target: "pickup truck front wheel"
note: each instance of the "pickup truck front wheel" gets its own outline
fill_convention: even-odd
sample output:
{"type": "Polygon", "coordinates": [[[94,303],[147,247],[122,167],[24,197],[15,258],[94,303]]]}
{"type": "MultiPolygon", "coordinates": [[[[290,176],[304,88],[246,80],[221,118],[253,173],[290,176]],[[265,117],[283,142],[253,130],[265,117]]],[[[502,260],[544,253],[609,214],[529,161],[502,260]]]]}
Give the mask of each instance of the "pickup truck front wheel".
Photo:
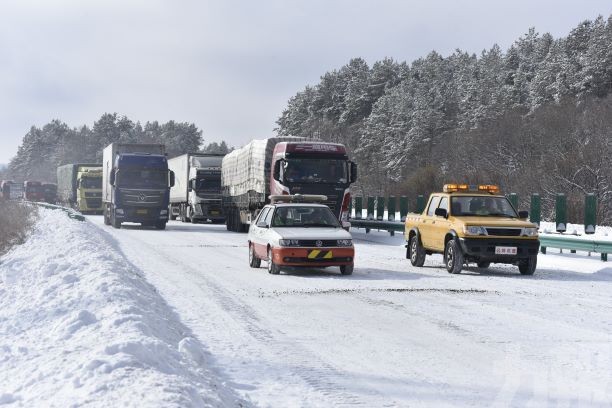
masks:
{"type": "Polygon", "coordinates": [[[445,255],[444,257],[447,271],[452,274],[459,274],[461,271],[463,266],[464,258],[462,251],[458,242],[454,239],[450,239],[447,243],[445,249],[445,255]]]}
{"type": "Polygon", "coordinates": [[[426,254],[424,249],[420,243],[417,234],[411,237],[409,244],[409,254],[410,260],[412,265],[418,267],[422,267],[424,264],[426,254]]]}
{"type": "Polygon", "coordinates": [[[520,273],[524,275],[533,275],[535,272],[537,264],[537,255],[535,256],[531,256],[528,258],[520,260],[518,265],[520,273]]]}

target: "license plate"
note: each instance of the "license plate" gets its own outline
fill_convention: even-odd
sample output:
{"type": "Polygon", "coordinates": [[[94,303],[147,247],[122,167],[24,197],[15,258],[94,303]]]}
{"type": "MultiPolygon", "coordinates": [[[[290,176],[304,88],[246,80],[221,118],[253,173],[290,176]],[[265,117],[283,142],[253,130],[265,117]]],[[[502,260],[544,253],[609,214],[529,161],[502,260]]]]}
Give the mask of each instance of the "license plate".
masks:
{"type": "Polygon", "coordinates": [[[210,213],[212,215],[219,215],[219,211],[213,210],[211,210],[210,213]]]}
{"type": "Polygon", "coordinates": [[[498,255],[516,255],[517,253],[517,247],[512,247],[496,246],[495,249],[495,254],[498,255]]]}
{"type": "Polygon", "coordinates": [[[136,214],[141,215],[146,215],[147,213],[147,209],[137,209],[136,212],[136,214]]]}

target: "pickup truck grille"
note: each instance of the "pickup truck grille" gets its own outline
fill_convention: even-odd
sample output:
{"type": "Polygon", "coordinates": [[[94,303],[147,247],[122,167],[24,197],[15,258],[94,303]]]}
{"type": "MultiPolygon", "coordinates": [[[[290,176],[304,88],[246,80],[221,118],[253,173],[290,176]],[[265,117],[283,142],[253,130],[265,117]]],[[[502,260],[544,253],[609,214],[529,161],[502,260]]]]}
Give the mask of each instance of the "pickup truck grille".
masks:
{"type": "Polygon", "coordinates": [[[519,228],[497,228],[485,227],[489,236],[520,236],[521,234],[521,229],[519,228]]]}
{"type": "Polygon", "coordinates": [[[164,191],[146,190],[122,190],[123,202],[128,205],[132,205],[142,207],[160,207],[163,201],[164,195],[164,191]]]}

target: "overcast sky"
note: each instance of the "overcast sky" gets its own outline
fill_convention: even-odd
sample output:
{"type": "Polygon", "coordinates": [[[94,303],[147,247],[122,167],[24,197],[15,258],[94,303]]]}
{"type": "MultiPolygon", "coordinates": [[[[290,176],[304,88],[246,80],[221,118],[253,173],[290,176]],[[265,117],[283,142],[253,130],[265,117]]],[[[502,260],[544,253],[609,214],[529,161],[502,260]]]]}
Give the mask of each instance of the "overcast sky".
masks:
{"type": "Polygon", "coordinates": [[[0,163],[6,163],[15,154],[22,137],[32,125],[41,126],[57,117],[71,126],[90,125],[105,112],[117,112],[137,121],[170,120],[193,122],[203,130],[205,142],[225,140],[232,145],[240,145],[251,139],[271,136],[277,119],[288,99],[307,84],[315,84],[324,72],[340,67],[354,57],[363,57],[369,64],[388,56],[400,61],[411,61],[434,50],[447,55],[457,48],[477,53],[497,42],[504,50],[533,25],[539,33],[550,32],[554,37],[564,36],[581,21],[612,14],[612,0],[563,1],[557,0],[470,1],[448,0],[430,1],[388,0],[353,1],[317,0],[288,1],[274,0],[165,1],[93,0],[3,0],[0,4],[0,163]]]}

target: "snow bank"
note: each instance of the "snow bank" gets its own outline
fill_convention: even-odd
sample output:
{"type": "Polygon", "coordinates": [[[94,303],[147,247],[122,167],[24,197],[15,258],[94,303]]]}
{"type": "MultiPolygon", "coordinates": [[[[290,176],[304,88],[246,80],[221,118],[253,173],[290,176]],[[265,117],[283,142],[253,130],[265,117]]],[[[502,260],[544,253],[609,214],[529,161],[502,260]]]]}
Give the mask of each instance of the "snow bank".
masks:
{"type": "Polygon", "coordinates": [[[97,406],[248,406],[218,380],[218,376],[207,368],[210,357],[200,342],[196,340],[151,285],[146,282],[140,272],[124,258],[111,238],[89,223],[69,220],[63,212],[41,209],[40,220],[28,241],[2,258],[0,265],[0,403],[28,406],[71,406],[85,404],[97,406]]]}

